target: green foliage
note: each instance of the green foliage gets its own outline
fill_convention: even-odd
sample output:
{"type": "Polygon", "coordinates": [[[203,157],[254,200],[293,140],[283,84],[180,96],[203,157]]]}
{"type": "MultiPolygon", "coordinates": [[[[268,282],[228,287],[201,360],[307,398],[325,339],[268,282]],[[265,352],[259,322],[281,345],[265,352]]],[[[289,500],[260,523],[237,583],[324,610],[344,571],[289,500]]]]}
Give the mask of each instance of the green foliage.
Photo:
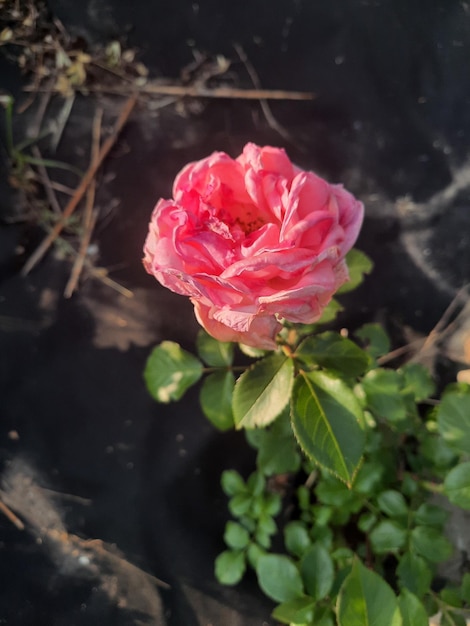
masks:
{"type": "Polygon", "coordinates": [[[445,441],[458,452],[469,454],[470,448],[470,392],[465,393],[458,391],[452,391],[443,395],[442,399],[437,411],[437,422],[439,431],[445,441]]]}
{"type": "Polygon", "coordinates": [[[288,410],[284,411],[275,421],[275,422],[265,429],[247,430],[246,435],[250,444],[258,450],[257,459],[257,466],[266,476],[270,476],[296,472],[299,470],[301,463],[301,457],[290,425],[288,410]]]}
{"type": "Polygon", "coordinates": [[[403,623],[397,599],[392,589],[379,575],[369,570],[356,559],[351,572],[344,582],[338,595],[338,626],[402,626],[403,623]]]}
{"type": "Polygon", "coordinates": [[[346,260],[348,265],[350,278],[348,282],[343,285],[338,291],[339,294],[348,292],[354,290],[363,282],[365,274],[369,274],[373,268],[373,263],[370,258],[362,252],[356,249],[352,249],[346,256],[346,260]]]}
{"type": "Polygon", "coordinates": [[[351,389],[339,378],[323,372],[302,372],[295,381],[292,396],[292,426],[297,439],[303,451],[313,460],[339,477],[347,484],[351,484],[362,457],[365,439],[360,423],[362,416],[362,411],[351,389]]]}
{"type": "Polygon", "coordinates": [[[153,350],[148,359],[144,371],[144,378],[149,392],[159,402],[167,403],[173,400],[180,400],[189,387],[193,385],[201,378],[203,370],[201,362],[195,357],[180,347],[176,342],[164,341],[153,350]]]}
{"type": "Polygon", "coordinates": [[[224,431],[234,427],[234,422],[232,406],[232,399],[235,382],[235,377],[231,371],[218,371],[208,375],[203,381],[201,386],[199,399],[202,411],[212,424],[220,430],[224,431]]]}
{"type": "Polygon", "coordinates": [[[301,362],[311,366],[317,365],[344,375],[350,377],[356,377],[364,373],[368,368],[370,364],[370,358],[368,354],[362,350],[353,342],[334,332],[329,331],[306,339],[301,343],[296,352],[296,356],[301,362]]]}
{"type": "Polygon", "coordinates": [[[242,551],[232,550],[227,550],[218,556],[215,562],[215,574],[220,583],[227,585],[234,585],[238,583],[244,575],[246,568],[246,561],[244,553],[242,551]]]}
{"type": "Polygon", "coordinates": [[[208,365],[218,367],[228,366],[232,365],[234,356],[234,344],[231,342],[220,342],[209,335],[204,330],[200,330],[198,334],[196,344],[199,357],[208,365]]]}
{"type": "Polygon", "coordinates": [[[446,477],[444,483],[445,492],[451,502],[464,509],[470,510],[470,462],[465,462],[452,469],[446,477]]]}
{"type": "Polygon", "coordinates": [[[298,568],[292,560],[283,555],[270,554],[261,557],[258,561],[256,569],[259,585],[268,597],[278,602],[284,602],[294,600],[303,597],[303,583],[298,568]]]}
{"type": "MultiPolygon", "coordinates": [[[[162,342],[149,357],[144,375],[151,394],[161,403],[179,399],[189,387],[201,379],[200,400],[202,411],[218,429],[244,428],[247,441],[256,450],[256,470],[246,480],[236,470],[223,471],[221,483],[232,519],[227,520],[223,537],[225,548],[215,561],[215,575],[220,584],[237,585],[249,567],[255,570],[261,590],[277,604],[272,615],[278,622],[294,626],[426,626],[430,614],[441,612],[440,626],[463,625],[460,610],[470,606],[470,575],[466,573],[460,585],[447,585],[437,593],[432,586],[438,564],[450,557],[454,549],[444,533],[448,512],[431,500],[436,492],[461,508],[470,509],[470,386],[452,385],[445,389],[440,402],[434,398],[435,385],[427,369],[417,363],[405,363],[397,369],[380,367],[380,357],[390,352],[390,339],[379,325],[367,324],[354,333],[360,344],[335,332],[318,332],[319,323],[306,326],[287,324],[280,335],[278,350],[268,352],[240,345],[241,360],[254,359],[249,366],[238,366],[233,344],[220,344],[202,331],[197,338],[198,359],[171,342],[162,342]]],[[[353,254],[352,280],[371,268],[361,256],[353,254]]]]}
{"type": "Polygon", "coordinates": [[[317,323],[318,325],[327,324],[333,322],[341,311],[343,311],[343,307],[336,299],[332,298],[331,300],[325,308],[320,319],[317,323]]]}
{"type": "Polygon", "coordinates": [[[403,626],[429,626],[429,618],[423,605],[416,596],[406,589],[403,589],[398,599],[399,606],[403,622],[403,626]]]}
{"type": "Polygon", "coordinates": [[[315,600],[307,596],[293,599],[283,603],[275,608],[272,614],[275,619],[285,624],[298,624],[309,623],[312,621],[314,613],[313,609],[315,605],[315,600]]]}
{"type": "Polygon", "coordinates": [[[365,344],[365,349],[370,353],[373,358],[377,358],[390,352],[391,344],[389,337],[383,328],[378,324],[367,323],[353,333],[365,344]]]}
{"type": "Polygon", "coordinates": [[[233,407],[235,423],[237,428],[250,428],[266,426],[274,421],[282,412],[288,403],[294,375],[294,370],[292,360],[281,354],[273,354],[257,362],[240,376],[235,386],[233,397],[233,407]]]}
{"type": "Polygon", "coordinates": [[[321,600],[327,596],[330,592],[334,581],[334,566],[332,558],[326,549],[320,544],[315,544],[307,549],[300,562],[300,568],[301,574],[307,593],[316,600],[321,600]]]}

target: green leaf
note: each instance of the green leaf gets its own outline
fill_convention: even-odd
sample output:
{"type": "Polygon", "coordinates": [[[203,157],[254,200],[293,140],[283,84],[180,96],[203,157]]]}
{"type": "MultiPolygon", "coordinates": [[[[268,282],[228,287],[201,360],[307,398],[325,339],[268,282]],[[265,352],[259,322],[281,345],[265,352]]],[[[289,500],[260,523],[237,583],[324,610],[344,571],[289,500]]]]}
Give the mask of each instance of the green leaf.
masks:
{"type": "Polygon", "coordinates": [[[405,499],[401,493],[395,490],[388,490],[381,493],[377,498],[377,502],[379,509],[391,518],[407,518],[408,514],[408,508],[405,499]]]}
{"type": "Polygon", "coordinates": [[[429,619],[426,611],[423,605],[415,595],[406,589],[403,589],[398,599],[398,602],[403,621],[403,626],[429,626],[429,619]]]}
{"type": "Polygon", "coordinates": [[[267,476],[295,472],[300,468],[301,460],[297,443],[295,439],[289,419],[288,411],[286,409],[281,416],[277,418],[273,424],[266,429],[248,430],[247,433],[256,433],[258,450],[257,461],[257,468],[267,476]]]}
{"type": "Polygon", "coordinates": [[[228,507],[231,514],[236,517],[239,517],[246,514],[250,511],[252,504],[253,498],[251,494],[247,493],[241,493],[233,496],[228,503],[228,507]]]}
{"type": "Polygon", "coordinates": [[[313,618],[313,609],[315,604],[315,600],[306,596],[285,602],[275,608],[272,614],[273,618],[285,624],[302,624],[306,622],[310,622],[313,618]]]}
{"type": "Polygon", "coordinates": [[[300,446],[311,459],[336,475],[348,485],[351,485],[361,460],[365,442],[365,436],[359,424],[363,416],[362,411],[352,390],[341,380],[325,373],[317,371],[307,373],[303,372],[296,378],[292,395],[292,406],[291,415],[293,429],[300,446]]]}
{"type": "Polygon", "coordinates": [[[369,533],[372,528],[377,522],[377,516],[370,512],[368,512],[361,515],[358,520],[357,525],[359,530],[365,534],[369,533]]]}
{"type": "Polygon", "coordinates": [[[311,545],[311,539],[304,523],[300,521],[292,521],[287,524],[284,529],[284,542],[287,550],[293,555],[300,558],[311,545]]]}
{"type": "Polygon", "coordinates": [[[450,501],[460,507],[464,509],[470,510],[470,462],[465,462],[452,469],[446,477],[444,483],[444,490],[450,501]]]}
{"type": "Polygon", "coordinates": [[[426,526],[416,526],[411,533],[411,546],[414,551],[427,559],[431,562],[436,562],[444,561],[452,555],[453,549],[452,544],[444,537],[440,531],[432,527],[426,526]]]}
{"type": "Polygon", "coordinates": [[[366,350],[370,353],[372,357],[377,358],[390,352],[391,346],[390,340],[387,334],[381,325],[373,323],[369,323],[364,325],[353,334],[366,344],[366,350]]]}
{"type": "Polygon", "coordinates": [[[401,379],[399,373],[393,370],[382,368],[378,368],[368,372],[362,381],[362,386],[366,395],[368,405],[372,412],[378,416],[393,422],[399,421],[405,419],[407,413],[405,399],[400,395],[401,387],[401,379]]]}
{"type": "Polygon", "coordinates": [[[230,585],[234,585],[238,583],[244,575],[246,568],[246,561],[244,551],[239,551],[228,550],[223,552],[216,558],[215,565],[215,575],[217,579],[221,584],[230,585]]]}
{"type": "Polygon", "coordinates": [[[436,434],[426,433],[426,434],[422,441],[420,449],[420,454],[437,468],[446,468],[455,466],[458,458],[456,450],[448,445],[440,435],[436,434]]]}
{"type": "Polygon", "coordinates": [[[343,337],[335,332],[329,331],[324,333],[305,339],[300,345],[296,351],[296,357],[303,362],[309,365],[318,365],[322,367],[340,372],[347,376],[356,377],[364,373],[368,368],[370,364],[370,358],[368,354],[360,348],[352,341],[343,337]]]}
{"type": "Polygon", "coordinates": [[[267,596],[278,602],[286,602],[303,596],[303,586],[301,577],[297,568],[291,559],[282,555],[268,554],[259,558],[256,569],[260,587],[267,596]]]}
{"type": "Polygon", "coordinates": [[[459,592],[458,588],[449,585],[442,589],[439,594],[442,601],[446,604],[455,608],[462,608],[462,599],[459,592]]]}
{"type": "Polygon", "coordinates": [[[397,570],[398,579],[401,587],[407,589],[421,599],[427,591],[429,591],[432,579],[432,573],[425,560],[421,557],[408,551],[400,560],[397,570]]]}
{"type": "Polygon", "coordinates": [[[264,495],[262,507],[263,512],[269,515],[274,516],[280,512],[282,504],[282,500],[280,495],[276,493],[268,493],[264,495]]]}
{"type": "Polygon", "coordinates": [[[331,557],[325,548],[320,545],[315,544],[305,553],[301,561],[300,569],[305,588],[308,594],[318,601],[326,597],[331,590],[334,579],[334,565],[331,557]]]}
{"type": "Polygon", "coordinates": [[[257,358],[255,359],[261,358],[269,354],[272,352],[240,343],[238,345],[241,352],[247,356],[251,358],[257,358]]]}
{"type": "Polygon", "coordinates": [[[232,399],[235,380],[233,373],[229,371],[219,371],[208,375],[203,381],[201,386],[199,398],[201,407],[205,415],[214,426],[223,432],[234,427],[234,422],[232,408],[232,399]]]}
{"type": "Polygon", "coordinates": [[[435,391],[435,385],[431,375],[428,369],[419,363],[406,363],[399,371],[403,374],[405,390],[410,390],[416,402],[420,402],[432,396],[435,391]]]}
{"type": "Polygon", "coordinates": [[[462,581],[460,589],[460,596],[463,601],[468,605],[470,605],[470,573],[465,573],[462,579],[462,581]]]}
{"type": "Polygon", "coordinates": [[[265,426],[274,421],[282,412],[288,403],[291,391],[294,372],[292,360],[280,354],[273,354],[263,359],[258,361],[240,376],[235,385],[233,397],[233,409],[236,428],[251,428],[265,426]]]}
{"type": "Polygon", "coordinates": [[[319,501],[324,504],[336,507],[340,509],[349,509],[349,505],[356,499],[356,495],[353,490],[349,489],[346,484],[339,479],[332,475],[325,474],[315,489],[315,493],[319,501]]]}
{"type": "Polygon", "coordinates": [[[272,541],[271,540],[271,536],[268,532],[267,534],[263,529],[258,529],[255,534],[255,541],[263,548],[267,550],[269,550],[271,546],[272,541]]]}
{"type": "Polygon", "coordinates": [[[322,314],[320,318],[315,325],[327,324],[335,320],[337,316],[340,312],[344,310],[344,308],[336,299],[332,298],[328,304],[323,310],[322,314]]]}
{"type": "Polygon", "coordinates": [[[387,520],[384,520],[374,527],[369,536],[372,549],[375,554],[385,554],[391,552],[396,552],[403,548],[406,543],[407,535],[406,531],[395,522],[387,520]]]}
{"type": "Polygon", "coordinates": [[[200,379],[203,370],[201,362],[191,354],[183,350],[178,343],[165,341],[153,349],[146,363],[144,371],[144,377],[148,391],[158,402],[167,403],[173,400],[180,400],[186,391],[200,379]]]}
{"type": "Polygon", "coordinates": [[[258,523],[258,528],[263,532],[268,535],[272,535],[276,533],[277,529],[276,523],[273,518],[269,515],[264,514],[259,517],[258,523]]]}
{"type": "Polygon", "coordinates": [[[223,490],[226,495],[231,496],[241,493],[246,492],[246,487],[245,483],[239,473],[235,470],[225,470],[221,476],[221,485],[223,490]]]}
{"type": "Polygon", "coordinates": [[[359,470],[354,483],[354,491],[361,494],[370,496],[376,492],[381,485],[385,468],[383,464],[376,461],[365,461],[359,470]]]}
{"type": "Polygon", "coordinates": [[[440,507],[427,503],[422,503],[415,513],[415,521],[417,525],[442,527],[445,523],[448,517],[449,513],[440,507]]]}
{"type": "Polygon", "coordinates": [[[373,268],[373,263],[367,255],[353,247],[346,256],[346,260],[349,270],[349,275],[350,277],[348,282],[341,286],[337,293],[345,293],[354,290],[363,282],[365,274],[369,274],[373,268]]]}
{"type": "Polygon", "coordinates": [[[256,570],[257,565],[260,557],[266,554],[265,550],[255,543],[251,543],[248,547],[247,554],[247,558],[249,563],[252,568],[256,570]]]}
{"type": "Polygon", "coordinates": [[[250,538],[249,534],[245,528],[239,524],[232,521],[228,521],[225,528],[224,537],[225,542],[230,548],[235,549],[242,549],[246,547],[250,542],[250,538]]]}
{"type": "Polygon", "coordinates": [[[264,490],[266,485],[266,481],[262,473],[258,471],[254,471],[249,477],[247,483],[247,487],[252,494],[257,497],[261,495],[264,490]]]}
{"type": "Polygon", "coordinates": [[[314,617],[310,625],[319,626],[336,626],[337,622],[334,614],[330,608],[326,607],[316,606],[315,609],[314,617]]]}
{"type": "Polygon", "coordinates": [[[231,342],[222,342],[215,339],[204,330],[200,330],[197,336],[196,345],[198,354],[203,361],[209,366],[218,367],[230,366],[233,362],[234,350],[234,344],[231,342]]]}
{"type": "Polygon", "coordinates": [[[460,614],[454,611],[446,611],[443,615],[440,622],[440,626],[466,626],[467,622],[464,617],[460,614]]]}
{"type": "Polygon", "coordinates": [[[437,421],[439,431],[445,441],[460,452],[468,453],[470,449],[470,394],[458,392],[448,392],[443,395],[440,405],[437,410],[437,421]]]}
{"type": "Polygon", "coordinates": [[[402,626],[402,620],[396,597],[389,585],[377,574],[369,570],[356,560],[349,575],[344,582],[339,592],[337,608],[338,620],[338,626],[402,626]]]}

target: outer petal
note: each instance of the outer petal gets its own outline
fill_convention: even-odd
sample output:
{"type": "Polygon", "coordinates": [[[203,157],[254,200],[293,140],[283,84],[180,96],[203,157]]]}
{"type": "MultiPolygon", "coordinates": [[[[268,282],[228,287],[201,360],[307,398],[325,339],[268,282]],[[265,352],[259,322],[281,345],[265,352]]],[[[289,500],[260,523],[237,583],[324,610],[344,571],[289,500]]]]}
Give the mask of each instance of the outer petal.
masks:
{"type": "Polygon", "coordinates": [[[253,317],[251,322],[247,327],[246,331],[236,330],[227,325],[216,320],[214,316],[215,311],[210,307],[202,305],[200,301],[192,299],[197,320],[209,334],[220,341],[227,341],[240,342],[250,346],[257,347],[262,349],[271,350],[277,347],[275,340],[276,335],[281,329],[281,325],[273,315],[269,316],[253,317]]]}
{"type": "Polygon", "coordinates": [[[359,234],[362,224],[364,216],[364,205],[359,201],[341,185],[333,185],[333,193],[339,208],[339,222],[343,229],[345,234],[344,240],[341,246],[341,252],[345,255],[353,246],[359,234]]]}

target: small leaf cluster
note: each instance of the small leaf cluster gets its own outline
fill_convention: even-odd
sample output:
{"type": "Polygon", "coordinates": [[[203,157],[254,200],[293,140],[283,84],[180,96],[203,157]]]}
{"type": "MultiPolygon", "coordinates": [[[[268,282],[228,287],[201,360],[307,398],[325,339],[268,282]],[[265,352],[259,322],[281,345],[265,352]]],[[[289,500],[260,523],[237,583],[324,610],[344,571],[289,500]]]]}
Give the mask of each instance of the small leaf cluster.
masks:
{"type": "Polygon", "coordinates": [[[231,585],[238,583],[245,572],[247,562],[255,569],[259,558],[265,554],[270,549],[272,537],[277,531],[277,527],[274,517],[281,511],[281,498],[279,494],[270,492],[266,489],[266,480],[262,472],[254,472],[245,483],[240,475],[234,470],[227,470],[222,475],[221,483],[224,491],[230,498],[228,506],[230,512],[238,521],[228,521],[225,528],[224,540],[228,548],[217,557],[215,565],[216,578],[224,584],[231,585]]]}

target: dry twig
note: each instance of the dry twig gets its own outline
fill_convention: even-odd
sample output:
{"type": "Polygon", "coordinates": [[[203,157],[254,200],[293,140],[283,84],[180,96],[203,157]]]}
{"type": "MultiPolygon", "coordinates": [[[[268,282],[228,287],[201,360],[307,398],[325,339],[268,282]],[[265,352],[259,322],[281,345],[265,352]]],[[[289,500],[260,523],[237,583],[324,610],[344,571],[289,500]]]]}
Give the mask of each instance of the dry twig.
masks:
{"type": "MultiPolygon", "coordinates": [[[[80,244],[78,254],[73,265],[70,277],[65,289],[64,294],[65,298],[70,298],[75,290],[82,270],[84,265],[88,247],[90,242],[97,215],[96,211],[93,211],[95,197],[96,181],[94,178],[87,189],[86,203],[83,218],[83,224],[84,232],[80,244]]],[[[92,132],[91,163],[95,162],[98,158],[100,146],[101,127],[103,112],[102,108],[98,108],[94,118],[92,132]]]]}
{"type": "Polygon", "coordinates": [[[24,266],[21,272],[22,276],[26,276],[42,258],[56,239],[66,224],[68,219],[74,211],[104,160],[114,145],[123,127],[127,121],[137,101],[137,94],[135,93],[128,98],[119,116],[112,133],[106,140],[100,150],[97,159],[92,163],[82,179],[74,194],[65,208],[60,219],[31,256],[24,266]]]}
{"type": "MultiPolygon", "coordinates": [[[[245,89],[226,87],[222,87],[210,88],[198,85],[169,85],[147,84],[140,87],[132,87],[130,93],[137,91],[139,95],[165,95],[179,97],[184,97],[226,99],[265,100],[281,100],[304,101],[312,100],[317,96],[310,92],[304,92],[277,90],[265,90],[260,88],[252,89],[245,89]]],[[[120,95],[126,93],[124,84],[115,87],[95,85],[86,86],[87,92],[120,95]]],[[[34,89],[31,87],[25,87],[24,91],[28,92],[34,89]]],[[[59,89],[52,89],[53,93],[60,93],[59,89]]]]}
{"type": "MultiPolygon", "coordinates": [[[[267,122],[269,126],[285,139],[285,140],[299,148],[300,150],[304,151],[304,148],[298,144],[288,131],[277,121],[272,112],[265,95],[260,95],[259,98],[260,105],[267,122]]],[[[258,74],[248,58],[244,50],[240,45],[235,43],[234,47],[240,59],[244,65],[259,95],[262,94],[261,83],[258,74]]],[[[314,97],[313,94],[309,94],[311,99],[314,97]]]]}
{"type": "Polygon", "coordinates": [[[22,521],[12,512],[10,508],[6,506],[2,500],[0,500],[0,512],[1,512],[20,530],[24,530],[25,527],[22,521]]]}
{"type": "MultiPolygon", "coordinates": [[[[62,212],[56,196],[50,179],[48,175],[47,170],[41,163],[36,164],[41,183],[45,191],[47,199],[54,213],[55,213],[59,216],[62,212]]],[[[40,151],[37,146],[33,146],[31,149],[33,156],[39,160],[42,160],[42,156],[40,151]]]]}

